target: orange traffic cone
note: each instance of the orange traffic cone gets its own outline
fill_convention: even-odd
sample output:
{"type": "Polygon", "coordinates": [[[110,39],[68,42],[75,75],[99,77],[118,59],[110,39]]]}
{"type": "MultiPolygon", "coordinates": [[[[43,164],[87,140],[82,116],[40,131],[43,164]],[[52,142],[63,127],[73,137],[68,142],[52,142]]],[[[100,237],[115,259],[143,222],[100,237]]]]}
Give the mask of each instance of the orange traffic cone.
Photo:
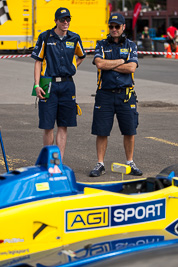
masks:
{"type": "Polygon", "coordinates": [[[176,46],[175,59],[178,59],[178,45],[176,46]]]}
{"type": "Polygon", "coordinates": [[[166,58],[172,58],[172,53],[170,43],[167,47],[167,53],[166,58]]]}

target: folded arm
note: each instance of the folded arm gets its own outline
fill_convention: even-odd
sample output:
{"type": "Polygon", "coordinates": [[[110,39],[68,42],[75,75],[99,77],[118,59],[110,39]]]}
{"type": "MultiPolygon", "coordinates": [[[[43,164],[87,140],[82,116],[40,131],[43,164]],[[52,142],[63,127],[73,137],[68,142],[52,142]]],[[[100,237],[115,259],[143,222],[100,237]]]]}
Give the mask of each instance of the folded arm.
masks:
{"type": "Polygon", "coordinates": [[[125,61],[124,59],[119,59],[111,60],[103,59],[98,57],[96,58],[95,59],[95,63],[98,69],[105,70],[113,70],[122,73],[134,73],[137,67],[137,64],[134,62],[130,62],[125,64],[124,65],[125,61]]]}
{"type": "Polygon", "coordinates": [[[128,62],[130,63],[123,64],[112,69],[114,70],[114,71],[122,73],[126,73],[126,74],[130,73],[134,73],[137,67],[137,64],[134,62],[128,62]]]}
{"type": "Polygon", "coordinates": [[[123,65],[125,61],[122,59],[117,59],[113,60],[103,59],[99,57],[96,57],[94,61],[98,69],[105,70],[111,70],[121,65],[122,63],[123,65]]]}

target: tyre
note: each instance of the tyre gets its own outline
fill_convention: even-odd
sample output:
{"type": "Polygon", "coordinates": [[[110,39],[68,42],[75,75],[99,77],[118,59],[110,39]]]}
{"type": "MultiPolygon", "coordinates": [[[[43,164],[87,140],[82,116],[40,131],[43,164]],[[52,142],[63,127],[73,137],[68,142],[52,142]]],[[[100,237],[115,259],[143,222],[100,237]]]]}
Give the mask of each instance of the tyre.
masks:
{"type": "Polygon", "coordinates": [[[173,170],[174,172],[176,177],[178,177],[178,164],[173,165],[169,166],[162,170],[159,174],[165,175],[169,175],[173,170]]]}

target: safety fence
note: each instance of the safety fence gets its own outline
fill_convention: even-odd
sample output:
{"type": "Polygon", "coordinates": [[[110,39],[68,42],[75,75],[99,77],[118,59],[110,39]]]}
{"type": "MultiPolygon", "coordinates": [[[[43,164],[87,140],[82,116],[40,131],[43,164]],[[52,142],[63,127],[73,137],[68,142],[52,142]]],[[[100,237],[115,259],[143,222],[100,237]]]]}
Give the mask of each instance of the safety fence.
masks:
{"type": "MultiPolygon", "coordinates": [[[[137,51],[138,54],[147,55],[164,55],[166,57],[170,56],[169,57],[170,59],[173,55],[177,60],[178,58],[178,52],[157,52],[141,51],[137,51]]],[[[32,55],[30,54],[23,54],[21,55],[2,55],[1,54],[0,59],[4,59],[17,58],[29,57],[32,55]]],[[[95,51],[93,50],[85,50],[86,53],[92,53],[95,51]]]]}
{"type": "Polygon", "coordinates": [[[142,51],[137,51],[138,54],[155,55],[163,55],[167,56],[168,55],[172,55],[173,56],[178,55],[178,52],[174,53],[176,52],[156,52],[142,51]]]}

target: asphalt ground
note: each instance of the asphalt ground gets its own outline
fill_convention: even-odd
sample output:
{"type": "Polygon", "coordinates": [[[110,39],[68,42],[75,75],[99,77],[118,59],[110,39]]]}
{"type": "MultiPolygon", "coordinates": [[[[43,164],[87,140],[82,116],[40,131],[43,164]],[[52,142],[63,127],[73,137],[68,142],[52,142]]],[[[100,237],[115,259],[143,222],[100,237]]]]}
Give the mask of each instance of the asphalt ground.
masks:
{"type": "MultiPolygon", "coordinates": [[[[178,88],[177,73],[178,61],[173,59],[146,57],[139,59],[139,67],[136,72],[135,76],[136,86],[135,86],[138,97],[139,125],[135,145],[134,160],[139,168],[143,171],[143,177],[154,176],[166,167],[178,163],[178,88]]],[[[34,61],[29,58],[22,58],[18,59],[0,59],[0,77],[1,81],[0,100],[0,108],[1,120],[0,124],[9,167],[11,169],[15,169],[20,167],[34,165],[42,147],[42,130],[38,129],[38,110],[35,106],[35,98],[31,96],[33,81],[33,73],[34,61]]],[[[72,128],[68,128],[68,139],[63,163],[69,166],[74,170],[77,181],[88,181],[86,182],[120,180],[122,175],[111,172],[111,163],[114,162],[126,163],[125,155],[123,147],[123,139],[118,128],[116,119],[109,140],[105,160],[106,174],[97,178],[91,178],[87,175],[97,162],[95,145],[96,137],[91,135],[91,128],[94,99],[96,88],[96,67],[92,65],[92,56],[88,55],[86,60],[83,62],[75,76],[75,81],[77,89],[77,101],[80,105],[83,113],[82,116],[78,116],[78,127],[72,128]]],[[[2,155],[0,158],[0,173],[5,172],[2,155]]],[[[124,179],[136,177],[125,174],[124,179]]]]}

